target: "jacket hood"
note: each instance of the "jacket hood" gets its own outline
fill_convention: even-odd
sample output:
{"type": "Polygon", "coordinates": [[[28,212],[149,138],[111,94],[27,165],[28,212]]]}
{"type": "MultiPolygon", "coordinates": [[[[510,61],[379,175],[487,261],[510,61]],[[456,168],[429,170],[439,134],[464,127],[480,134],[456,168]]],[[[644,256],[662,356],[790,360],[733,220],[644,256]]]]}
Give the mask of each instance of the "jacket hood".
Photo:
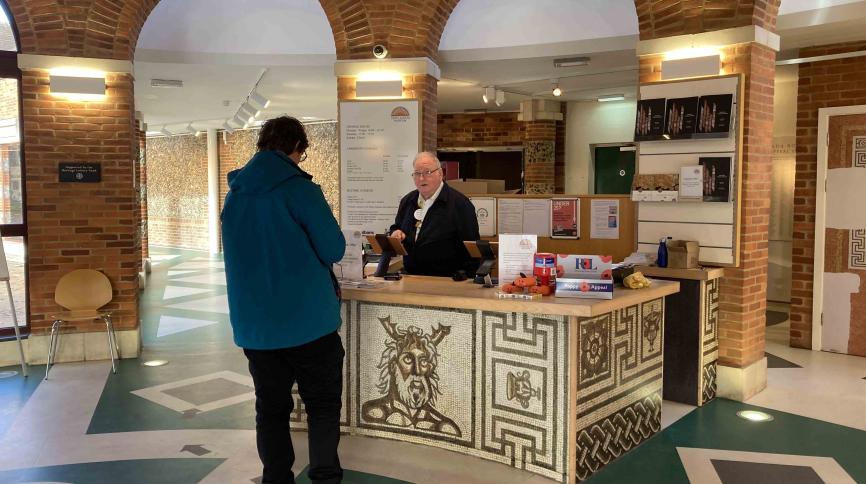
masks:
{"type": "Polygon", "coordinates": [[[312,179],[312,176],[301,169],[283,153],[275,151],[263,151],[256,154],[243,168],[231,171],[227,177],[230,190],[236,193],[245,193],[249,194],[269,192],[287,180],[298,176],[312,179]]]}

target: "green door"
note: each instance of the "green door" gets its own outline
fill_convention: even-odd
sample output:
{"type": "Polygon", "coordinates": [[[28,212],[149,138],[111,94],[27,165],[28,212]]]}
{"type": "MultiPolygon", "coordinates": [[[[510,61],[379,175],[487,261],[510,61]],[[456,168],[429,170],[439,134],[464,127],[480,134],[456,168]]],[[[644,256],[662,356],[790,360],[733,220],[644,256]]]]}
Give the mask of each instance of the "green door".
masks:
{"type": "Polygon", "coordinates": [[[611,147],[596,147],[594,161],[594,185],[596,194],[631,194],[631,187],[635,169],[635,150],[621,151],[619,146],[611,147]]]}

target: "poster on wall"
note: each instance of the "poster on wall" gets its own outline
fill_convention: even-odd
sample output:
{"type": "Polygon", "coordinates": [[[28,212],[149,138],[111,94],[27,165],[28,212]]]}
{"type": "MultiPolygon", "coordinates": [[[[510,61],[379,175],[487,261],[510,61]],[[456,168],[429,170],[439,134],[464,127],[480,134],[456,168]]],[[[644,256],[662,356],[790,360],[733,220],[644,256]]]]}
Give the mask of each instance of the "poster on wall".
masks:
{"type": "Polygon", "coordinates": [[[551,238],[574,239],[579,239],[580,235],[579,226],[579,199],[572,198],[568,199],[551,199],[551,238]]]}
{"type": "Polygon", "coordinates": [[[474,206],[479,227],[479,235],[483,237],[491,237],[497,235],[496,228],[496,199],[491,197],[471,197],[470,199],[474,206]]]}
{"type": "Polygon", "coordinates": [[[689,139],[695,134],[698,103],[698,97],[683,98],[668,99],[666,106],[665,127],[663,135],[665,139],[689,139]]]}
{"type": "Polygon", "coordinates": [[[704,138],[709,137],[714,138],[719,137],[723,138],[728,136],[730,131],[732,118],[731,113],[733,101],[733,94],[724,94],[720,95],[701,96],[698,105],[698,117],[696,131],[697,134],[704,138]]]}
{"type": "Polygon", "coordinates": [[[732,161],[731,157],[700,157],[699,164],[704,167],[703,172],[703,202],[731,202],[731,171],[732,161]]]}
{"type": "Polygon", "coordinates": [[[413,159],[420,149],[420,131],[421,115],[418,101],[411,98],[385,101],[343,101],[339,103],[340,155],[340,216],[342,229],[359,230],[366,233],[383,233],[393,224],[400,199],[415,188],[411,177],[413,159]]]}
{"type": "Polygon", "coordinates": [[[592,199],[591,204],[591,239],[619,239],[620,214],[619,207],[619,200],[592,199]]]}
{"type": "Polygon", "coordinates": [[[661,98],[657,99],[638,100],[634,136],[634,141],[646,141],[663,139],[665,124],[665,111],[666,99],[661,98]]]}

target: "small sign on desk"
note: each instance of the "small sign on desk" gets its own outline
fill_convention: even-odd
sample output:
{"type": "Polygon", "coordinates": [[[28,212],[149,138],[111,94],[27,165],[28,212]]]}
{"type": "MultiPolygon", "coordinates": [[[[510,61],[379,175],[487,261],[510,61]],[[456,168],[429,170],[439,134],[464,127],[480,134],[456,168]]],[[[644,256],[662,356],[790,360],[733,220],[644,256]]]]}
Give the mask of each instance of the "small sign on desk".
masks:
{"type": "Polygon", "coordinates": [[[96,183],[101,182],[101,163],[59,163],[58,171],[59,177],[59,182],[88,183],[96,183]]]}

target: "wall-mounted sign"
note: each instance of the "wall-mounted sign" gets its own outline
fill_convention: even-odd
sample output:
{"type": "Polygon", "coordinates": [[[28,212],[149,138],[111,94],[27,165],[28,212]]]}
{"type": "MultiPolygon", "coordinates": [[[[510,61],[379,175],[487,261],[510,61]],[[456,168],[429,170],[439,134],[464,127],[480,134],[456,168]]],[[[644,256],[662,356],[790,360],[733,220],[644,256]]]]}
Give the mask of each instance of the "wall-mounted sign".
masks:
{"type": "Polygon", "coordinates": [[[101,182],[101,163],[59,163],[58,170],[59,182],[92,183],[96,183],[101,182]]]}

